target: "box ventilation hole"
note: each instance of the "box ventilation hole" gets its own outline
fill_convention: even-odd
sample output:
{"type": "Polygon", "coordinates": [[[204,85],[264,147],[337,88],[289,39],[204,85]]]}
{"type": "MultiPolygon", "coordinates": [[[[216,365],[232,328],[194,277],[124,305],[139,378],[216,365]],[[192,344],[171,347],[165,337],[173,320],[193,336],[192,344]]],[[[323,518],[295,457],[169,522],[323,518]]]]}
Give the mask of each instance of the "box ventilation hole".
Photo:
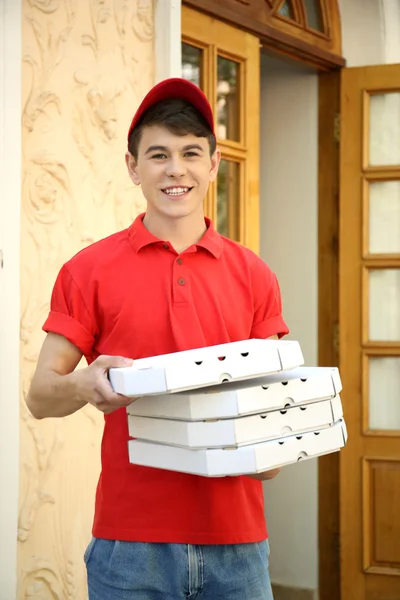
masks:
{"type": "Polygon", "coordinates": [[[301,378],[301,380],[300,378],[301,382],[306,382],[307,380],[307,378],[301,378]]]}
{"type": "Polygon", "coordinates": [[[283,381],[280,383],[284,386],[288,385],[288,381],[283,381]]]}
{"type": "Polygon", "coordinates": [[[241,353],[241,356],[244,357],[248,357],[249,356],[249,352],[244,352],[246,353],[241,353]]]}
{"type": "Polygon", "coordinates": [[[196,366],[197,365],[200,365],[204,362],[202,361],[195,361],[196,366]]]}
{"type": "Polygon", "coordinates": [[[303,411],[307,410],[307,407],[303,406],[300,406],[300,410],[303,411]]]}
{"type": "Polygon", "coordinates": [[[219,382],[222,383],[230,382],[232,381],[232,377],[231,375],[227,373],[222,373],[219,379],[219,382]]]}
{"type": "Polygon", "coordinates": [[[261,386],[263,390],[268,390],[269,388],[269,386],[261,386]]]}
{"type": "Polygon", "coordinates": [[[267,414],[260,414],[260,418],[263,419],[267,418],[267,414]]]}
{"type": "Polygon", "coordinates": [[[298,462],[303,459],[307,458],[307,456],[308,456],[306,452],[302,451],[298,456],[297,460],[298,462]]]}
{"type": "Polygon", "coordinates": [[[220,361],[224,361],[226,358],[226,356],[220,356],[222,357],[218,357],[219,362],[220,361]]]}

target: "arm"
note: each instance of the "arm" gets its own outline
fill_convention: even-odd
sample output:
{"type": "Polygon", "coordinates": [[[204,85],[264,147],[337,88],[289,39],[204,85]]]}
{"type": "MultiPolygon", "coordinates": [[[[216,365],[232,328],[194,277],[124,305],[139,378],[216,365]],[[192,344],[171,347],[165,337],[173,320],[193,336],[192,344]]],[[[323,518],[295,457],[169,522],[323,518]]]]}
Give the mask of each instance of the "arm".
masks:
{"type": "Polygon", "coordinates": [[[132,365],[133,361],[122,357],[100,356],[88,367],[79,370],[75,370],[82,356],[82,352],[64,337],[53,333],[48,333],[43,344],[38,361],[37,367],[31,383],[26,402],[29,409],[33,416],[38,419],[49,417],[62,417],[72,414],[88,403],[93,405],[106,415],[116,409],[131,403],[133,399],[114,393],[107,377],[108,368],[132,365]]]}

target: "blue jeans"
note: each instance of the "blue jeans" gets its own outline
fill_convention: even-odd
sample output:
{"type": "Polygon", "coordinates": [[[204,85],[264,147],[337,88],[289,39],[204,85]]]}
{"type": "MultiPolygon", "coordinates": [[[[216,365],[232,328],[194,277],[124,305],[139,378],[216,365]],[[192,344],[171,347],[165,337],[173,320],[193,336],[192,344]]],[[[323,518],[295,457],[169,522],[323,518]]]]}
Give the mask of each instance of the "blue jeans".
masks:
{"type": "Polygon", "coordinates": [[[268,570],[269,541],[257,543],[228,545],[197,545],[154,543],[124,542],[93,538],[89,544],[84,557],[88,575],[89,600],[273,600],[268,570]]]}

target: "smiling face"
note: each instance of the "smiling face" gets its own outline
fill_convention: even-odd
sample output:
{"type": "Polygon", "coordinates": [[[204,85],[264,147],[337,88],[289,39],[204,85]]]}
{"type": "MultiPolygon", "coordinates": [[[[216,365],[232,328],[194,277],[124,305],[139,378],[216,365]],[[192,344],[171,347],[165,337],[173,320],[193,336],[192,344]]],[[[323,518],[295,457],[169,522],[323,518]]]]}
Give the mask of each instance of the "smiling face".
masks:
{"type": "Polygon", "coordinates": [[[185,217],[196,214],[203,215],[203,202],[210,183],[216,179],[220,158],[220,153],[217,149],[211,157],[208,138],[198,137],[193,134],[177,135],[169,131],[164,125],[151,125],[143,128],[136,160],[129,152],[126,156],[126,161],[131,179],[137,185],[141,185],[143,193],[147,201],[147,215],[157,214],[167,219],[173,219],[185,217]]]}

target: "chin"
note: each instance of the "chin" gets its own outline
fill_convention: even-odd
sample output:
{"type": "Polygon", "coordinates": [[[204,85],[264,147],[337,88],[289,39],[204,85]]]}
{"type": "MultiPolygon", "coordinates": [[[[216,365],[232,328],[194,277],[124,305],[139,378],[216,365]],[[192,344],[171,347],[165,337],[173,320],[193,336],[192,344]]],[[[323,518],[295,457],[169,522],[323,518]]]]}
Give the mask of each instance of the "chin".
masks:
{"type": "Polygon", "coordinates": [[[167,207],[163,207],[160,212],[164,215],[170,218],[182,218],[187,217],[193,214],[198,212],[198,207],[191,207],[177,204],[172,206],[167,207]]]}

